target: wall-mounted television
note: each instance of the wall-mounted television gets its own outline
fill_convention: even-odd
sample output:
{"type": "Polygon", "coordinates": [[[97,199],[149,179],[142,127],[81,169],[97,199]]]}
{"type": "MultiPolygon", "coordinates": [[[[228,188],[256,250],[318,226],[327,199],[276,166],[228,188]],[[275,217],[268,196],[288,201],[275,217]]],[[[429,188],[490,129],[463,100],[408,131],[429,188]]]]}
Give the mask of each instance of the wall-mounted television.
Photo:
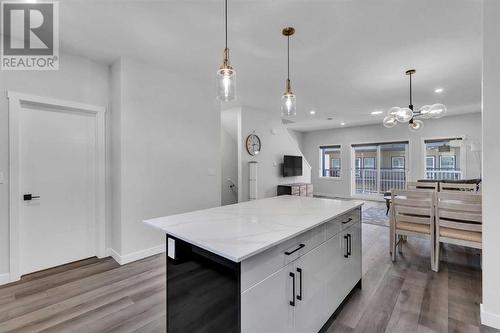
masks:
{"type": "Polygon", "coordinates": [[[284,156],[283,171],[283,175],[284,177],[297,176],[302,176],[302,156],[295,156],[286,155],[284,156]]]}

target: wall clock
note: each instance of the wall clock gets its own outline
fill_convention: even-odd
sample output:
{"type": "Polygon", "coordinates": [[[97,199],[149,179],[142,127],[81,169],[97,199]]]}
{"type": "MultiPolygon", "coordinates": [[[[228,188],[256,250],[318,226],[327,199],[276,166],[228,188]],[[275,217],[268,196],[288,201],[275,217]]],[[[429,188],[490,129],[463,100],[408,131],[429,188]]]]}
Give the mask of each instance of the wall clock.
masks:
{"type": "Polygon", "coordinates": [[[250,155],[254,156],[259,154],[261,150],[261,141],[259,137],[255,134],[251,134],[247,137],[246,142],[246,147],[247,151],[250,155]]]}

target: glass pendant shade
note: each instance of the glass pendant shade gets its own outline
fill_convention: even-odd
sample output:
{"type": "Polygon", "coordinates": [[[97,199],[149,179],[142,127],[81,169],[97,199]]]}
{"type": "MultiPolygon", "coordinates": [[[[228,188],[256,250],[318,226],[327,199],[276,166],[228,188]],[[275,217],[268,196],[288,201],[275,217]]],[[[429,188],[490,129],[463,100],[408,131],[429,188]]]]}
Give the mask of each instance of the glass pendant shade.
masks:
{"type": "Polygon", "coordinates": [[[396,115],[401,109],[401,108],[396,106],[391,108],[390,108],[387,113],[387,116],[390,116],[395,117],[396,115]]]}
{"type": "Polygon", "coordinates": [[[416,132],[420,130],[424,127],[424,123],[420,120],[413,120],[413,122],[409,123],[408,127],[411,132],[416,132]]]}
{"type": "Polygon", "coordinates": [[[395,116],[397,120],[398,121],[402,123],[410,121],[413,117],[413,112],[411,109],[407,108],[401,108],[397,114],[395,116]]]}
{"type": "Polygon", "coordinates": [[[282,117],[291,117],[296,115],[296,97],[293,93],[289,92],[287,92],[282,96],[281,101],[281,113],[282,117]]]}
{"type": "Polygon", "coordinates": [[[419,110],[421,119],[422,118],[427,119],[431,118],[430,110],[431,106],[429,105],[423,105],[419,110]]]}
{"type": "Polygon", "coordinates": [[[430,107],[429,111],[431,118],[433,118],[437,119],[442,117],[446,114],[447,110],[446,106],[438,103],[439,104],[435,104],[430,107]]]}
{"type": "Polygon", "coordinates": [[[219,69],[217,73],[218,74],[217,79],[217,93],[218,99],[225,102],[236,100],[235,73],[234,69],[229,67],[223,68],[219,69]]]}
{"type": "Polygon", "coordinates": [[[391,128],[397,125],[397,121],[395,117],[393,116],[387,116],[383,119],[383,123],[384,127],[389,128],[391,128]]]}

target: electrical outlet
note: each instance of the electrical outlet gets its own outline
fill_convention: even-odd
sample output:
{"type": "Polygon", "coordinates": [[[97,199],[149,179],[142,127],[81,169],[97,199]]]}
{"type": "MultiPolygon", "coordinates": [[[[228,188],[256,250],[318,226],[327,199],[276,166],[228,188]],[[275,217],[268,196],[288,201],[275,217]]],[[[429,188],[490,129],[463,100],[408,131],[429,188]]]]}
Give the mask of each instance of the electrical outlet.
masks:
{"type": "Polygon", "coordinates": [[[4,173],[2,172],[0,172],[0,184],[4,184],[5,180],[4,179],[4,173]]]}

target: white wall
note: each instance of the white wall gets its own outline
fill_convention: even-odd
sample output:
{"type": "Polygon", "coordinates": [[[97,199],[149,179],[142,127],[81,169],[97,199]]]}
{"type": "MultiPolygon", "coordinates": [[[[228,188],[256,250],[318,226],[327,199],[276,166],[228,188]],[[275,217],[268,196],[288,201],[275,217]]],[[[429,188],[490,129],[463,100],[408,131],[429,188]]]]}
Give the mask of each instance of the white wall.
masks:
{"type": "MultiPolygon", "coordinates": [[[[114,249],[125,262],[160,251],[165,242],[163,234],[143,224],[141,220],[220,205],[220,114],[211,89],[195,90],[197,96],[193,96],[193,86],[198,86],[196,81],[172,74],[160,68],[126,58],[121,60],[120,80],[114,78],[112,82],[121,81],[121,97],[112,96],[112,100],[118,99],[119,103],[112,107],[112,127],[121,142],[120,153],[113,154],[112,166],[113,172],[121,172],[119,179],[115,181],[113,195],[119,202],[114,206],[113,213],[114,224],[119,223],[121,227],[121,248],[114,249]]],[[[209,82],[201,82],[210,88],[209,82]]]]}
{"type": "MultiPolygon", "coordinates": [[[[409,152],[410,180],[415,180],[423,177],[424,172],[423,139],[434,138],[444,138],[467,135],[468,137],[467,143],[481,143],[481,113],[476,113],[461,116],[447,117],[436,120],[426,120],[424,129],[418,133],[409,132],[407,127],[400,125],[391,129],[384,128],[382,124],[307,132],[303,136],[304,153],[312,168],[312,179],[315,194],[343,197],[350,197],[351,193],[351,144],[358,143],[368,143],[410,140],[409,152]],[[320,164],[319,145],[338,144],[342,146],[341,159],[342,176],[340,180],[330,179],[319,179],[319,172],[320,164]]],[[[470,152],[471,147],[467,146],[467,164],[465,178],[479,177],[479,163],[470,152]]]]}
{"type": "Polygon", "coordinates": [[[500,267],[498,258],[500,253],[500,193],[498,189],[500,185],[500,174],[497,169],[500,164],[499,132],[500,116],[500,45],[499,41],[500,31],[500,0],[484,0],[484,27],[483,36],[484,40],[483,65],[483,177],[484,181],[483,188],[483,282],[483,294],[481,317],[483,323],[500,329],[500,267]]]}
{"type": "Polygon", "coordinates": [[[297,143],[298,147],[302,152],[304,148],[303,144],[304,136],[303,132],[296,131],[291,129],[288,129],[288,131],[290,135],[295,141],[297,143]]]}
{"type": "Polygon", "coordinates": [[[221,204],[224,205],[233,204],[238,202],[238,147],[240,119],[240,108],[223,111],[221,113],[221,165],[221,204]],[[231,183],[237,186],[232,188],[230,188],[231,183]],[[228,181],[229,178],[232,181],[228,181]]]}
{"type": "Polygon", "coordinates": [[[0,78],[0,172],[4,172],[5,183],[0,185],[0,274],[8,272],[9,268],[9,254],[8,185],[8,102],[5,92],[9,90],[36,95],[79,102],[104,106],[108,107],[108,66],[98,64],[83,58],[66,54],[60,54],[60,69],[56,71],[1,71],[0,78]]]}
{"type": "Polygon", "coordinates": [[[303,158],[303,176],[299,177],[282,177],[282,171],[281,167],[284,155],[292,155],[303,156],[296,142],[291,136],[286,128],[282,125],[280,117],[279,111],[274,114],[253,109],[243,108],[241,112],[241,124],[242,128],[240,141],[241,167],[241,194],[239,200],[244,201],[248,200],[249,194],[248,178],[249,174],[248,162],[253,161],[258,161],[258,199],[262,198],[276,196],[277,185],[298,182],[305,182],[309,183],[311,178],[311,171],[307,161],[303,158]],[[260,137],[262,145],[262,149],[261,153],[254,157],[248,154],[245,147],[246,137],[254,131],[260,137]],[[276,131],[276,135],[271,133],[272,129],[276,131]]]}

